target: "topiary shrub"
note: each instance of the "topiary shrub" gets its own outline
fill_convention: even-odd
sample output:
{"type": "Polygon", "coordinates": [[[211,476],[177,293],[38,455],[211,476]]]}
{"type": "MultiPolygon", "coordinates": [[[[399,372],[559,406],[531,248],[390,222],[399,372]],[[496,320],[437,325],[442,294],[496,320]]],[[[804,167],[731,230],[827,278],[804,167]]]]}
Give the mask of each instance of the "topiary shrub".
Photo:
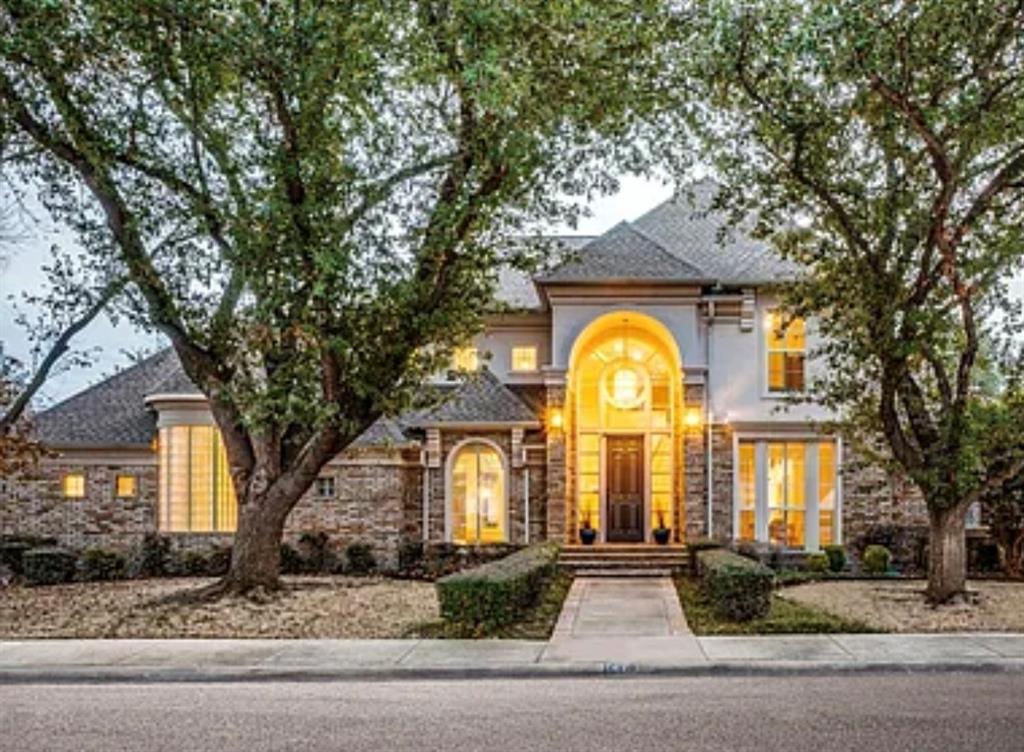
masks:
{"type": "Polygon", "coordinates": [[[134,551],[128,566],[128,573],[130,577],[146,578],[161,577],[168,574],[171,562],[171,542],[169,538],[156,533],[147,533],[134,551]]]}
{"type": "Polygon", "coordinates": [[[23,541],[11,541],[9,542],[0,542],[0,566],[4,566],[17,575],[22,574],[23,570],[22,562],[24,554],[28,551],[32,549],[32,545],[23,541]]]}
{"type": "Polygon", "coordinates": [[[555,572],[559,549],[557,544],[548,542],[529,547],[501,559],[443,577],[436,584],[442,618],[476,630],[492,628],[510,623],[539,600],[546,582],[555,572]]]}
{"type": "Polygon", "coordinates": [[[877,575],[884,574],[889,570],[891,559],[891,555],[889,550],[883,546],[877,545],[869,545],[865,550],[862,561],[862,567],[865,573],[877,575]]]}
{"type": "Polygon", "coordinates": [[[369,544],[359,542],[355,542],[348,545],[345,551],[347,563],[347,571],[350,573],[360,575],[372,573],[377,567],[377,563],[372,549],[369,544]]]}
{"type": "Polygon", "coordinates": [[[701,550],[697,555],[699,580],[701,588],[719,617],[735,621],[747,621],[766,616],[771,608],[771,600],[774,583],[774,574],[770,568],[758,562],[724,549],[701,550]]]}
{"type": "Polygon", "coordinates": [[[77,558],[73,552],[65,549],[54,547],[47,547],[33,549],[24,553],[22,558],[23,574],[29,585],[50,585],[70,582],[74,578],[77,558]]]}
{"type": "Polygon", "coordinates": [[[823,550],[828,559],[829,565],[829,569],[833,572],[838,573],[844,570],[846,566],[846,555],[844,547],[840,545],[834,544],[823,547],[823,550]]]}
{"type": "Polygon", "coordinates": [[[106,581],[122,579],[126,576],[127,566],[126,557],[120,553],[95,547],[86,550],[78,561],[77,568],[81,579],[87,581],[106,581]]]}
{"type": "Polygon", "coordinates": [[[824,553],[812,553],[806,556],[805,567],[809,572],[818,573],[824,573],[830,571],[830,558],[824,553]]]}
{"type": "Polygon", "coordinates": [[[414,540],[403,540],[398,549],[398,575],[407,578],[419,579],[426,576],[424,562],[425,548],[422,541],[414,540]]]}

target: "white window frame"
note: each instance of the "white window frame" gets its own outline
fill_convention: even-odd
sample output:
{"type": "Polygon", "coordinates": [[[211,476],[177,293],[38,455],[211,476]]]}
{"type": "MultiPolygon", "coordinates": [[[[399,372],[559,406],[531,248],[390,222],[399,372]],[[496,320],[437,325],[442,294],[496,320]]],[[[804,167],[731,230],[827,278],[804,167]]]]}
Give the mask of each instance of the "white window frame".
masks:
{"type": "Polygon", "coordinates": [[[769,325],[772,316],[781,313],[781,308],[776,306],[764,309],[761,328],[761,334],[763,373],[763,397],[771,399],[780,399],[784,400],[792,396],[797,396],[805,394],[807,389],[808,367],[808,347],[809,327],[807,319],[803,317],[804,329],[804,347],[798,350],[789,348],[770,348],[769,335],[771,329],[769,325]],[[784,389],[780,390],[772,390],[770,380],[770,367],[769,363],[771,354],[780,352],[785,353],[803,353],[803,389],[797,390],[784,389]]]}
{"type": "MultiPolygon", "coordinates": [[[[740,524],[740,477],[739,448],[741,442],[754,442],[755,452],[755,542],[769,544],[768,529],[768,506],[767,443],[777,442],[814,444],[816,450],[819,443],[829,441],[835,442],[835,499],[833,512],[835,529],[834,544],[843,545],[843,487],[842,480],[843,458],[843,443],[841,437],[802,432],[748,432],[734,431],[733,436],[733,490],[732,497],[733,539],[737,541],[740,524]]],[[[819,451],[809,452],[805,453],[805,531],[803,548],[785,549],[794,551],[815,552],[820,551],[819,464],[819,451]]]]}
{"type": "Polygon", "coordinates": [[[518,344],[511,347],[509,353],[509,373],[526,374],[537,373],[539,370],[539,348],[534,344],[518,344]],[[517,350],[528,350],[532,352],[534,364],[532,368],[524,369],[515,367],[515,356],[517,350]]]}
{"type": "Polygon", "coordinates": [[[337,492],[337,482],[335,476],[331,475],[321,475],[316,478],[314,491],[317,499],[332,499],[336,498],[337,492]],[[329,485],[330,493],[323,493],[323,484],[329,485]]]}
{"type": "Polygon", "coordinates": [[[468,437],[455,444],[449,452],[445,462],[445,542],[454,543],[453,538],[454,529],[453,520],[454,485],[453,480],[453,473],[456,459],[460,451],[469,445],[476,444],[484,445],[496,451],[500,460],[503,474],[503,492],[505,540],[500,542],[482,542],[470,543],[465,545],[500,545],[512,542],[511,516],[510,501],[512,497],[511,490],[512,479],[507,455],[500,445],[489,439],[482,437],[468,437]]]}

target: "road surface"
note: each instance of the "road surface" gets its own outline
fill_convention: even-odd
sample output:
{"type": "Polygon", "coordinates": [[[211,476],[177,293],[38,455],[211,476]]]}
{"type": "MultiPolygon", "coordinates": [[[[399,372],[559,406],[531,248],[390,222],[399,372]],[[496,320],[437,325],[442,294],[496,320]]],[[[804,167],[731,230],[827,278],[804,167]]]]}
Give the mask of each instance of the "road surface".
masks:
{"type": "Polygon", "coordinates": [[[646,752],[696,750],[814,751],[877,750],[1021,752],[1024,748],[1024,674],[928,674],[924,673],[756,678],[649,678],[301,683],[204,684],[0,685],[0,750],[92,751],[143,750],[239,752],[345,750],[359,751],[502,750],[642,750],[646,752]]]}

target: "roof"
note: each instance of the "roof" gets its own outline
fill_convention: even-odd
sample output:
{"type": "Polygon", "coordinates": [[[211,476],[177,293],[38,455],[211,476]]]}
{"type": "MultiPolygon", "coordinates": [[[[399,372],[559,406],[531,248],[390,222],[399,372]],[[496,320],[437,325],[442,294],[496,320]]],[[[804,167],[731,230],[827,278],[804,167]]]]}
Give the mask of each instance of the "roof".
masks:
{"type": "MultiPolygon", "coordinates": [[[[174,350],[169,348],[145,359],[35,416],[34,423],[40,442],[53,445],[147,445],[155,434],[156,416],[145,404],[146,395],[156,393],[181,392],[182,380],[186,378],[174,350]]],[[[189,381],[190,393],[197,391],[189,381]]]]}
{"type": "Polygon", "coordinates": [[[517,395],[485,368],[455,388],[437,405],[403,419],[410,427],[423,427],[450,424],[495,424],[540,423],[540,417],[517,395]]]}
{"type": "Polygon", "coordinates": [[[631,225],[674,255],[694,265],[718,283],[726,285],[749,285],[766,284],[793,279],[799,271],[798,265],[781,257],[773,246],[750,235],[753,225],[753,217],[734,226],[725,211],[712,207],[720,188],[713,180],[703,180],[688,187],[634,221],[631,225]]]}
{"type": "Polygon", "coordinates": [[[540,283],[563,282],[604,282],[616,280],[629,281],[703,281],[706,275],[694,265],[670,253],[660,244],[626,222],[621,222],[606,233],[588,243],[564,263],[538,279],[540,283]]]}

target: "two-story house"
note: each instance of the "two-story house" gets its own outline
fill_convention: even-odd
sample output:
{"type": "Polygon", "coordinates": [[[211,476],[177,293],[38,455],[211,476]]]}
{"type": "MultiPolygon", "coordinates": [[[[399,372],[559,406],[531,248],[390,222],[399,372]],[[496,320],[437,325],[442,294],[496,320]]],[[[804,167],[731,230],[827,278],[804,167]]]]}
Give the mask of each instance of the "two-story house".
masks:
{"type": "MultiPolygon", "coordinates": [[[[798,271],[767,245],[728,227],[724,215],[710,209],[715,186],[707,181],[598,237],[560,238],[573,252],[556,268],[532,279],[506,271],[498,295],[505,311],[490,318],[485,332],[457,353],[453,366],[471,377],[450,382],[448,399],[434,409],[383,419],[329,465],[289,519],[288,535],[320,530],[339,541],[366,540],[391,563],[403,539],[462,543],[578,541],[581,527],[596,529],[599,543],[651,542],[654,528],[667,527],[676,543],[697,537],[758,541],[804,551],[847,540],[874,522],[922,525],[925,511],[897,482],[857,462],[843,442],[818,427],[829,416],[813,405],[794,405],[786,398],[805,389],[814,371],[815,330],[810,322],[782,318],[777,292],[798,271]]],[[[0,512],[0,532],[54,535],[70,545],[129,545],[155,530],[189,544],[220,540],[235,529],[236,508],[222,446],[203,399],[168,349],[37,416],[39,436],[59,453],[44,462],[38,478],[9,483],[0,512]]]]}

